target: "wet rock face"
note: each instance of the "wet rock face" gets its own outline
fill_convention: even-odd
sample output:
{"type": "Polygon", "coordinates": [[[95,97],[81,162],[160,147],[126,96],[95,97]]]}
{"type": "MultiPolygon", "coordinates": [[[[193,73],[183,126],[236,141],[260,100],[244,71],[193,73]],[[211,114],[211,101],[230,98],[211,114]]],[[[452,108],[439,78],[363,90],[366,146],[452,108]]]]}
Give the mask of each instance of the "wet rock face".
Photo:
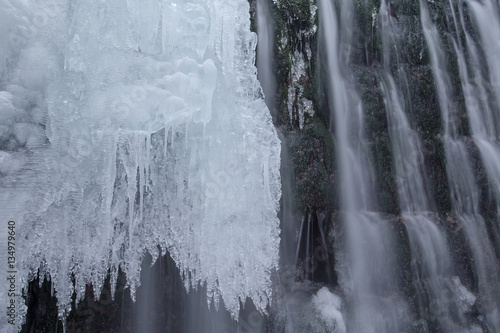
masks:
{"type": "MultiPolygon", "coordinates": [[[[304,9],[298,5],[301,1],[283,0],[275,3],[273,7],[276,25],[275,74],[277,79],[276,104],[268,107],[275,109],[275,125],[280,129],[290,156],[294,181],[294,198],[297,215],[307,216],[313,212],[324,211],[334,217],[339,207],[338,178],[335,156],[335,139],[332,133],[331,114],[326,97],[325,73],[327,69],[319,54],[317,29],[311,28],[311,24],[318,26],[317,15],[312,21],[304,9]],[[310,98],[315,112],[305,115],[303,125],[296,113],[299,98],[310,98]],[[298,81],[294,64],[304,61],[304,71],[298,81]],[[290,87],[299,88],[290,104],[290,87]]],[[[400,82],[401,77],[394,75],[402,88],[409,122],[421,138],[426,171],[430,191],[429,198],[434,204],[435,218],[443,227],[454,250],[453,256],[463,282],[473,291],[474,276],[469,250],[463,231],[456,227],[457,223],[453,217],[442,136],[442,120],[429,55],[420,20],[420,7],[418,1],[396,0],[389,4],[390,14],[402,41],[398,67],[393,64],[392,71],[405,73],[406,82],[400,82]]],[[[360,0],[353,3],[356,8],[353,43],[350,50],[351,71],[364,107],[366,131],[370,143],[377,183],[378,210],[395,222],[393,227],[397,230],[398,258],[401,288],[409,299],[416,299],[415,288],[411,280],[410,265],[411,259],[406,228],[401,222],[391,144],[381,84],[383,48],[378,19],[381,0],[360,0]]],[[[469,136],[468,123],[457,69],[453,67],[454,52],[449,40],[442,38],[450,60],[448,71],[454,87],[453,95],[458,116],[458,130],[462,136],[469,136]]],[[[492,222],[494,209],[484,170],[474,144],[468,140],[466,146],[471,156],[474,170],[481,192],[482,213],[492,222]]],[[[446,17],[446,8],[439,2],[428,4],[441,36],[449,32],[446,17]]],[[[338,226],[333,222],[326,227],[333,231],[338,226]]],[[[328,246],[335,246],[333,239],[328,239],[328,246]]],[[[488,228],[494,230],[493,223],[488,223],[488,228]]]]}
{"type": "Polygon", "coordinates": [[[332,141],[325,126],[318,119],[313,123],[307,124],[303,130],[294,132],[288,134],[287,143],[287,147],[291,154],[291,160],[295,168],[296,199],[302,208],[309,207],[316,209],[331,209],[336,206],[337,197],[333,195],[336,181],[336,176],[334,173],[332,141]]]}
{"type": "MultiPolygon", "coordinates": [[[[277,80],[276,104],[269,107],[275,109],[275,125],[280,128],[291,153],[293,166],[295,170],[297,207],[306,208],[336,210],[337,204],[336,191],[330,188],[336,188],[335,143],[331,133],[331,114],[325,94],[325,80],[326,64],[319,58],[316,6],[315,2],[285,0],[274,2],[273,11],[275,22],[275,73],[277,80]],[[311,100],[314,111],[304,115],[301,124],[300,105],[301,98],[311,100]],[[304,62],[300,68],[294,65],[304,62]]],[[[390,1],[389,8],[396,32],[400,35],[403,58],[399,60],[399,67],[394,65],[393,71],[402,71],[406,73],[405,92],[405,101],[410,111],[409,120],[422,139],[427,171],[433,199],[436,203],[436,211],[443,213],[451,210],[442,143],[440,138],[442,127],[438,102],[435,90],[428,52],[420,23],[420,8],[417,1],[390,1]]],[[[382,41],[379,31],[379,18],[380,0],[359,1],[354,1],[355,13],[353,31],[353,43],[349,49],[351,69],[365,110],[366,132],[372,146],[373,159],[376,172],[379,210],[386,213],[398,214],[392,155],[380,80],[383,50],[382,41]]],[[[440,18],[436,22],[442,33],[447,31],[445,8],[439,2],[431,5],[432,14],[440,18]]],[[[454,92],[461,117],[461,132],[467,135],[467,121],[459,88],[454,92]]],[[[457,71],[452,71],[452,79],[458,81],[457,71]]],[[[251,0],[252,8],[255,1],[251,0]]]]}

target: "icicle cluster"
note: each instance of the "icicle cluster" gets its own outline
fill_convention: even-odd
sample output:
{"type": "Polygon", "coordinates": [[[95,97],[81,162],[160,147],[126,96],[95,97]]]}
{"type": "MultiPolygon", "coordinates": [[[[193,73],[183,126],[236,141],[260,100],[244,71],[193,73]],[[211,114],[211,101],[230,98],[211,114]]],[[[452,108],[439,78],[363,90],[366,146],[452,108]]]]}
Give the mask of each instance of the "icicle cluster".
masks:
{"type": "Polygon", "coordinates": [[[264,311],[271,295],[270,273],[278,263],[279,223],[276,214],[281,193],[279,175],[280,144],[263,99],[254,64],[256,37],[250,30],[248,1],[201,0],[193,1],[130,0],[87,1],[43,0],[36,2],[0,0],[0,45],[4,51],[0,56],[0,137],[0,185],[6,194],[5,201],[20,197],[22,208],[6,207],[19,222],[19,275],[23,286],[39,272],[50,277],[58,300],[60,316],[64,317],[69,311],[73,292],[81,300],[87,283],[92,283],[96,297],[100,294],[105,277],[110,271],[112,286],[116,283],[119,266],[125,272],[133,296],[140,282],[140,262],[147,250],[155,257],[168,250],[182,272],[187,288],[206,283],[210,301],[222,300],[233,316],[237,316],[241,301],[250,296],[260,311],[264,311]]]}

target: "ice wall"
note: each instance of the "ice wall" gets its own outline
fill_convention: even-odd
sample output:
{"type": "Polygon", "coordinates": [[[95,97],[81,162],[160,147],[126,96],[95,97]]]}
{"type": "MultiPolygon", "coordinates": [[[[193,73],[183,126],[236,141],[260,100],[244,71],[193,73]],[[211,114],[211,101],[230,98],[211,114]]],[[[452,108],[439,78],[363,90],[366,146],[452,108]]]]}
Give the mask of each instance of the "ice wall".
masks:
{"type": "Polygon", "coordinates": [[[235,317],[243,300],[250,296],[260,311],[264,311],[271,294],[270,274],[278,262],[279,222],[276,216],[281,193],[279,174],[280,144],[264,101],[254,65],[255,34],[250,31],[248,2],[244,0],[197,0],[193,1],[131,0],[84,1],[52,0],[26,1],[0,0],[0,43],[3,51],[0,55],[0,183],[3,203],[18,201],[16,207],[2,205],[2,214],[18,221],[18,272],[20,288],[40,270],[41,275],[50,275],[58,301],[61,318],[69,312],[73,291],[81,300],[87,283],[92,283],[97,297],[109,269],[112,283],[116,282],[119,266],[125,272],[133,295],[139,283],[141,259],[147,250],[155,257],[168,250],[183,273],[187,288],[206,282],[210,299],[218,303],[220,299],[235,317]]]}

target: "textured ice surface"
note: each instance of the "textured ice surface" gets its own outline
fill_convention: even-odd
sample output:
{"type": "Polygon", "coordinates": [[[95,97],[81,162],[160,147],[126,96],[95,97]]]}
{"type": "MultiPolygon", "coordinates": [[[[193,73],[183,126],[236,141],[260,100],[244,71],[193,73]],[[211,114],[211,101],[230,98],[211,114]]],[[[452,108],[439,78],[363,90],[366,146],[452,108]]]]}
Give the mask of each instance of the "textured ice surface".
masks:
{"type": "Polygon", "coordinates": [[[19,276],[22,286],[40,270],[42,275],[49,274],[57,295],[61,317],[69,311],[73,291],[81,300],[86,284],[92,283],[97,297],[109,269],[114,285],[119,266],[125,271],[133,296],[139,283],[141,260],[147,250],[155,257],[167,249],[183,273],[186,287],[207,283],[210,300],[222,300],[233,315],[237,315],[241,300],[251,297],[259,310],[264,311],[271,293],[270,271],[277,266],[279,238],[277,212],[280,196],[279,165],[280,145],[262,96],[254,65],[255,34],[250,31],[248,2],[244,0],[147,1],[131,0],[86,1],[42,0],[35,2],[0,0],[0,124],[0,184],[3,192],[20,199],[23,210],[3,205],[2,212],[19,220],[18,233],[19,276]]]}

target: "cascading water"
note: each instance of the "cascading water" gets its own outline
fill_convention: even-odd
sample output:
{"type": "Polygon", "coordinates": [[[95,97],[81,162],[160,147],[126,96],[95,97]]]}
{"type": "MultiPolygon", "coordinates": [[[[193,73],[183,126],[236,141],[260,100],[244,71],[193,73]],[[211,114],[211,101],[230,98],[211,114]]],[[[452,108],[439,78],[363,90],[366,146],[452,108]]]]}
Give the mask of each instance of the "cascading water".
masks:
{"type": "MultiPolygon", "coordinates": [[[[477,286],[481,301],[480,310],[486,320],[491,331],[500,331],[500,289],[497,283],[500,279],[499,265],[496,259],[494,249],[488,235],[487,229],[484,219],[480,214],[479,203],[479,189],[475,182],[468,152],[463,141],[458,136],[454,120],[456,116],[450,107],[449,86],[444,86],[438,90],[440,95],[443,118],[449,121],[445,124],[444,142],[448,161],[447,164],[448,176],[451,186],[453,208],[458,216],[468,240],[472,254],[477,286]]],[[[458,6],[458,16],[453,2],[449,0],[448,4],[451,15],[451,22],[455,28],[455,34],[452,41],[457,60],[461,83],[474,141],[479,148],[485,162],[494,156],[484,156],[484,144],[495,144],[495,125],[494,116],[487,98],[486,88],[483,83],[478,52],[465,26],[463,9],[459,1],[458,6]],[[466,50],[471,64],[472,73],[470,75],[464,50],[466,50]],[[462,42],[462,33],[465,40],[465,46],[462,42]]],[[[434,62],[444,64],[443,52],[440,41],[436,38],[428,38],[428,42],[433,49],[434,62]]],[[[449,83],[446,73],[438,72],[435,68],[436,81],[440,80],[445,83],[449,83]]]]}
{"type": "Polygon", "coordinates": [[[454,23],[457,35],[454,45],[457,56],[461,82],[473,140],[478,148],[489,179],[492,184],[491,190],[496,202],[496,220],[493,227],[493,236],[498,256],[500,249],[500,167],[500,115],[500,66],[497,56],[500,52],[498,48],[498,39],[500,35],[500,16],[498,4],[492,1],[486,1],[482,4],[471,1],[467,1],[478,28],[482,43],[477,46],[471,37],[465,25],[463,9],[459,5],[459,21],[454,13],[454,23]],[[462,46],[460,29],[464,35],[465,45],[462,46]],[[487,72],[489,77],[485,77],[484,72],[487,72]],[[479,47],[484,48],[481,53],[479,47]],[[486,66],[483,62],[486,57],[486,66]]]}
{"type": "MultiPolygon", "coordinates": [[[[1,207],[2,214],[17,222],[18,244],[18,288],[22,287],[40,271],[40,276],[49,275],[58,300],[60,318],[64,318],[70,310],[74,290],[77,302],[83,298],[86,285],[92,283],[97,298],[109,269],[114,289],[119,265],[126,274],[133,298],[139,282],[141,261],[147,250],[155,259],[168,250],[181,271],[187,288],[206,285],[208,302],[222,303],[236,319],[241,303],[250,297],[259,311],[264,312],[271,296],[271,271],[278,265],[278,209],[280,193],[279,168],[280,145],[257,80],[254,64],[255,34],[250,32],[249,5],[247,1],[108,1],[104,2],[51,0],[41,4],[2,0],[2,52],[0,98],[2,123],[2,138],[1,189],[11,203],[1,207]],[[21,198],[22,205],[12,208],[13,198],[21,198]]],[[[18,300],[19,324],[23,317],[24,303],[19,293],[18,300]]],[[[1,325],[7,322],[3,311],[1,325]]]]}
{"type": "MultiPolygon", "coordinates": [[[[478,290],[481,296],[481,309],[491,330],[496,331],[500,330],[499,321],[499,296],[498,285],[499,273],[494,251],[490,243],[484,220],[479,214],[479,192],[474,180],[469,156],[464,143],[458,136],[456,125],[456,109],[450,96],[450,80],[445,70],[446,63],[440,40],[435,27],[430,19],[426,3],[421,3],[422,16],[422,22],[426,39],[431,55],[431,60],[442,114],[444,121],[444,141],[448,175],[451,184],[452,202],[454,208],[463,227],[471,249],[475,268],[478,290]]],[[[473,100],[472,86],[468,78],[467,70],[460,44],[454,39],[454,47],[456,52],[467,108],[469,112],[471,123],[478,122],[475,113],[481,112],[473,100]]],[[[450,1],[454,26],[458,29],[457,20],[453,5],[450,1]]],[[[466,35],[466,40],[474,53],[469,36],[466,35]]],[[[475,127],[473,123],[472,128],[474,133],[475,127]]],[[[483,112],[488,113],[488,108],[483,112]]]]}
{"type": "MultiPolygon", "coordinates": [[[[500,8],[498,1],[492,0],[486,0],[481,2],[468,0],[458,3],[466,3],[470,8],[476,24],[481,40],[481,46],[484,50],[484,55],[486,59],[487,63],[488,72],[490,76],[490,83],[492,86],[492,91],[496,98],[496,106],[500,101],[500,64],[498,61],[498,55],[500,52],[500,44],[498,43],[500,28],[500,8]]],[[[494,119],[497,130],[500,125],[500,118],[497,114],[494,119]]]]}
{"type": "MultiPolygon", "coordinates": [[[[426,185],[427,181],[424,172],[424,160],[420,140],[417,133],[411,128],[405,112],[404,99],[391,73],[392,57],[393,52],[400,82],[407,82],[403,67],[400,61],[401,57],[399,40],[401,37],[398,22],[391,13],[386,1],[382,1],[379,13],[384,55],[382,87],[389,127],[389,134],[391,138],[401,214],[408,233],[412,258],[412,265],[413,283],[416,289],[419,316],[423,315],[427,308],[438,305],[440,309],[440,314],[437,319],[441,331],[453,331],[457,325],[464,325],[466,307],[461,306],[460,301],[464,289],[458,277],[453,277],[454,271],[450,254],[445,237],[440,229],[431,219],[432,206],[428,199],[430,195],[426,185]]],[[[425,32],[426,16],[425,11],[422,15],[425,32]]],[[[427,321],[422,330],[428,332],[427,321]]]]}
{"type": "Polygon", "coordinates": [[[351,45],[351,29],[349,24],[352,20],[353,9],[351,1],[340,1],[340,12],[335,9],[335,4],[328,0],[321,0],[320,5],[320,32],[324,41],[329,87],[328,97],[333,113],[331,121],[336,141],[337,158],[341,180],[340,188],[341,206],[344,211],[343,222],[346,236],[336,236],[336,242],[344,244],[344,249],[340,249],[341,254],[337,261],[344,267],[337,268],[340,278],[340,283],[346,292],[351,303],[348,313],[347,327],[350,332],[393,332],[402,331],[409,316],[409,310],[405,301],[400,297],[397,285],[395,270],[397,266],[391,253],[394,248],[394,237],[389,226],[376,213],[370,212],[375,208],[374,197],[374,175],[364,133],[363,107],[349,78],[349,73],[340,69],[347,65],[348,53],[341,52],[340,45],[351,45]]]}

